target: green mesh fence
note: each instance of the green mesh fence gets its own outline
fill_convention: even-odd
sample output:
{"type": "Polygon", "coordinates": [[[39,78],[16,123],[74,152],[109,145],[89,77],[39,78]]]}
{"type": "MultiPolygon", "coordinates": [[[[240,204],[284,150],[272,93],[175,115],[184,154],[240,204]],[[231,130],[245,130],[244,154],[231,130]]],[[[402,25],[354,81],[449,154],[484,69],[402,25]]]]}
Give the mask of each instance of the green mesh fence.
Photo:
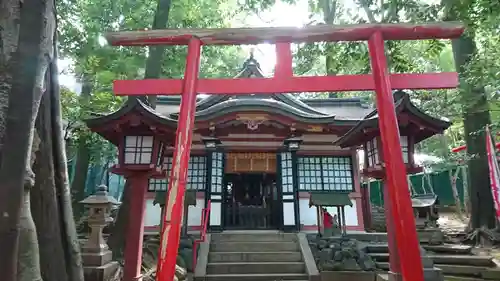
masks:
{"type": "MultiPolygon", "coordinates": [[[[419,194],[434,193],[439,197],[439,206],[455,206],[455,201],[452,189],[452,184],[450,180],[450,171],[447,170],[439,172],[427,174],[421,173],[410,176],[410,180],[413,186],[414,194],[419,194]]],[[[383,189],[380,181],[372,181],[370,184],[370,200],[373,205],[383,206],[383,189]]],[[[457,175],[457,180],[456,185],[460,201],[463,205],[464,199],[464,187],[461,171],[457,175]]],[[[451,175],[454,176],[456,169],[451,169],[451,175]]],[[[364,183],[362,187],[366,188],[368,184],[364,183]]]]}
{"type": "MultiPolygon", "coordinates": [[[[103,164],[101,165],[94,165],[90,166],[88,170],[85,191],[86,196],[96,193],[96,187],[102,184],[108,186],[108,193],[112,196],[119,200],[120,200],[123,192],[125,182],[123,177],[108,172],[107,164],[103,164]]],[[[74,168],[74,163],[77,162],[73,160],[68,163],[68,170],[70,182],[71,183],[73,182],[74,168]]]]}

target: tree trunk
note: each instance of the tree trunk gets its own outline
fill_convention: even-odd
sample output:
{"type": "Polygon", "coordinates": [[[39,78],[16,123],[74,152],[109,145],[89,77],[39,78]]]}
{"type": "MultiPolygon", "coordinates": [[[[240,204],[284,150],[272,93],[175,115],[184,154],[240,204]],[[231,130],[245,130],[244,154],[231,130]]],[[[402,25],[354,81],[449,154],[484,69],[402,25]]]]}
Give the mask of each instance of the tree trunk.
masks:
{"type": "MultiPolygon", "coordinates": [[[[319,4],[320,4],[323,15],[323,19],[325,23],[330,25],[334,24],[336,16],[337,6],[337,0],[318,0],[319,4]]],[[[325,43],[325,66],[327,75],[336,75],[337,73],[336,63],[334,55],[335,51],[335,43],[325,43]]],[[[328,98],[335,98],[339,97],[338,92],[328,92],[328,98]]]]}
{"type": "MultiPolygon", "coordinates": [[[[40,267],[39,242],[37,236],[37,230],[31,214],[30,197],[30,192],[34,184],[34,175],[31,169],[28,169],[25,183],[23,196],[24,202],[22,209],[20,220],[19,246],[18,261],[18,277],[20,281],[42,281],[41,271],[40,267]]],[[[36,153],[39,149],[40,139],[35,131],[34,133],[29,165],[32,166],[36,158],[36,153]]]]}
{"type": "MultiPolygon", "coordinates": [[[[78,147],[76,155],[76,161],[75,165],[73,181],[71,185],[71,191],[73,202],[73,207],[75,218],[74,218],[78,225],[84,212],[84,208],[79,202],[85,198],[85,191],[87,180],[88,173],[90,162],[90,152],[89,148],[87,144],[86,138],[79,139],[78,147]]],[[[81,97],[83,99],[89,99],[91,95],[92,89],[92,84],[90,79],[84,74],[83,79],[81,97]]]]}
{"type": "MultiPolygon", "coordinates": [[[[162,66],[162,61],[164,56],[165,50],[165,46],[150,46],[149,49],[149,57],[147,58],[145,70],[145,79],[160,78],[162,66]]],[[[161,29],[166,28],[169,17],[169,14],[171,6],[171,0],[158,0],[158,5],[156,10],[152,27],[154,29],[161,29]]],[[[148,96],[148,101],[152,108],[156,108],[156,95],[148,96]]]]}
{"type": "Polygon", "coordinates": [[[38,253],[36,237],[33,233],[34,229],[30,221],[29,200],[29,188],[33,179],[29,160],[32,146],[34,121],[36,117],[43,86],[43,82],[49,59],[53,53],[52,47],[55,24],[54,5],[53,1],[24,1],[20,12],[18,46],[13,55],[6,70],[6,76],[11,75],[11,80],[5,132],[0,169],[0,215],[0,247],[2,251],[0,258],[0,271],[2,275],[2,280],[10,281],[39,280],[40,274],[37,258],[38,253]],[[20,233],[23,239],[21,248],[19,246],[20,233]],[[19,231],[22,226],[30,227],[19,231]]]}
{"type": "MultiPolygon", "coordinates": [[[[124,189],[124,192],[122,198],[122,202],[112,231],[108,241],[109,246],[113,251],[113,255],[117,257],[122,255],[125,247],[125,239],[124,235],[127,231],[129,214],[128,211],[130,203],[130,192],[128,192],[129,187],[126,182],[124,189]]],[[[145,78],[158,78],[160,77],[163,58],[165,50],[165,47],[159,46],[149,47],[150,54],[146,62],[145,78]]],[[[158,6],[154,16],[153,29],[161,29],[166,27],[168,21],[171,4],[171,0],[158,0],[158,6]]],[[[148,96],[147,100],[151,107],[155,109],[156,103],[156,96],[148,96]]]]}
{"type": "Polygon", "coordinates": [[[32,206],[35,222],[37,226],[41,260],[41,265],[44,281],[83,281],[83,274],[78,242],[73,217],[69,192],[64,145],[62,138],[62,124],[60,112],[59,90],[57,78],[57,67],[54,62],[58,60],[55,58],[51,64],[47,78],[47,90],[42,100],[36,126],[37,131],[41,139],[41,147],[35,165],[36,178],[35,187],[32,192],[32,206]]]}
{"type": "Polygon", "coordinates": [[[50,93],[46,92],[42,100],[40,108],[40,112],[35,125],[38,134],[41,140],[40,150],[37,154],[35,164],[33,168],[36,174],[35,185],[31,194],[32,200],[31,204],[33,211],[33,218],[37,226],[38,234],[38,238],[40,245],[41,267],[44,269],[43,274],[43,280],[49,281],[58,280],[68,280],[66,272],[59,269],[66,268],[66,263],[63,250],[61,246],[63,244],[62,233],[60,225],[61,219],[58,208],[55,186],[54,163],[52,148],[53,147],[51,133],[50,106],[50,93]],[[55,260],[58,264],[53,264],[55,260]]]}
{"type": "Polygon", "coordinates": [[[467,81],[466,67],[476,52],[476,46],[474,40],[470,34],[466,34],[452,42],[454,58],[460,78],[460,89],[462,97],[462,102],[464,118],[464,127],[467,150],[467,153],[472,156],[468,162],[469,179],[474,179],[474,182],[468,182],[471,207],[471,226],[473,229],[482,227],[495,228],[495,220],[494,209],[489,177],[489,169],[487,159],[486,149],[485,126],[491,123],[487,97],[483,86],[477,85],[470,85],[467,81]]]}
{"type": "Polygon", "coordinates": [[[61,225],[63,241],[63,246],[66,262],[66,271],[69,277],[68,281],[84,281],[83,274],[82,259],[80,253],[80,249],[79,242],[74,220],[67,167],[67,160],[64,140],[63,129],[59,82],[58,78],[59,72],[57,65],[58,57],[57,47],[55,44],[55,56],[50,66],[50,96],[51,100],[50,115],[52,127],[52,132],[51,130],[53,148],[54,168],[55,185],[57,197],[57,201],[61,218],[61,225]]]}
{"type": "Polygon", "coordinates": [[[10,92],[11,86],[12,73],[10,73],[11,61],[13,55],[17,48],[18,42],[19,28],[18,23],[20,16],[20,1],[16,0],[0,0],[0,26],[3,28],[0,28],[0,160],[2,154],[3,136],[4,138],[6,124],[8,104],[8,97],[10,92]]]}

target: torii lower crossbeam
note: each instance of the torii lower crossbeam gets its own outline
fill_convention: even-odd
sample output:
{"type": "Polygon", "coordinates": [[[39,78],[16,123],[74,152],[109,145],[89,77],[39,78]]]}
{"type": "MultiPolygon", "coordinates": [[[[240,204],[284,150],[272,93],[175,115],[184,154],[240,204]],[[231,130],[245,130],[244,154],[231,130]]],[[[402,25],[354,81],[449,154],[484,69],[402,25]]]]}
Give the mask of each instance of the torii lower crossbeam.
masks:
{"type": "MultiPolygon", "coordinates": [[[[197,92],[200,94],[247,94],[260,93],[264,94],[283,93],[322,92],[363,91],[375,90],[375,83],[372,75],[368,74],[366,75],[313,76],[305,77],[295,77],[291,76],[285,77],[261,78],[217,79],[200,79],[198,82],[197,92]]],[[[182,87],[183,79],[146,79],[142,80],[118,80],[114,82],[113,90],[115,94],[120,95],[134,96],[139,95],[178,95],[182,93],[182,87]]],[[[446,73],[404,74],[392,74],[389,79],[393,89],[435,89],[456,88],[458,81],[458,77],[456,73],[452,72],[446,73]]]]}
{"type": "Polygon", "coordinates": [[[115,81],[114,90],[117,95],[150,95],[154,94],[173,95],[182,93],[174,156],[170,176],[166,209],[161,237],[161,243],[157,275],[157,281],[172,281],[174,277],[186,183],[188,162],[190,154],[196,104],[197,93],[222,94],[257,94],[303,92],[319,92],[375,90],[386,169],[385,179],[389,200],[388,204],[391,214],[396,240],[390,249],[391,260],[400,259],[400,264],[391,264],[391,270],[401,274],[404,281],[423,281],[423,270],[406,174],[400,172],[405,170],[399,137],[399,132],[392,93],[392,89],[431,89],[456,87],[458,83],[457,73],[407,74],[389,74],[384,49],[384,40],[411,40],[447,38],[457,38],[463,31],[463,26],[456,23],[440,23],[436,24],[401,24],[334,26],[307,27],[302,29],[290,28],[171,30],[120,32],[108,34],[107,39],[113,45],[143,46],[150,45],[188,45],[188,54],[184,79],[170,80],[115,81]],[[371,61],[372,75],[356,75],[317,77],[293,77],[290,42],[351,41],[367,40],[371,61]],[[227,79],[198,79],[201,45],[250,44],[267,43],[277,44],[277,61],[274,78],[227,79]]]}

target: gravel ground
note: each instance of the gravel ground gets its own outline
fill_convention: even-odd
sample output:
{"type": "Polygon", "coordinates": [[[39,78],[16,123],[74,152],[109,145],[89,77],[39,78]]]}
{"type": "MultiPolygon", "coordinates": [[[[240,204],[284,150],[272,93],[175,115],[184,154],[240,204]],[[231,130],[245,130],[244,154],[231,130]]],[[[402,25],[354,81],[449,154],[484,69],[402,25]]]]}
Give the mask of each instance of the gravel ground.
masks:
{"type": "Polygon", "coordinates": [[[453,235],[454,234],[458,234],[464,232],[466,227],[467,227],[467,223],[468,219],[466,218],[461,218],[455,213],[440,213],[440,218],[438,219],[438,223],[441,229],[447,234],[453,235]]]}

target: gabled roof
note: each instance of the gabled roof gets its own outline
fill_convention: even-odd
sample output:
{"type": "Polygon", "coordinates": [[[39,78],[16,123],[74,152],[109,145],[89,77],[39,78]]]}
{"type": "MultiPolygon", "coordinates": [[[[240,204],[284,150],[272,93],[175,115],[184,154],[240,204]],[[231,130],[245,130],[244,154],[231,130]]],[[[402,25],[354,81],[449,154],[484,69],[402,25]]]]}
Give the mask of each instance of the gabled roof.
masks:
{"type": "MultiPolygon", "coordinates": [[[[452,124],[449,122],[441,119],[435,118],[422,111],[412,103],[408,94],[409,93],[399,90],[394,93],[395,107],[396,114],[399,118],[403,112],[410,114],[420,120],[430,128],[432,128],[436,131],[443,132],[452,124]]],[[[379,127],[378,111],[376,109],[365,116],[363,120],[359,121],[357,125],[350,130],[343,136],[336,141],[335,144],[344,147],[359,145],[357,142],[360,136],[364,135],[364,129],[375,128],[379,127]]],[[[415,144],[433,135],[435,133],[428,132],[426,133],[417,135],[415,139],[415,144]]]]}
{"type": "Polygon", "coordinates": [[[235,113],[243,111],[241,110],[262,111],[279,114],[304,123],[323,124],[330,124],[352,126],[356,124],[358,120],[335,119],[337,118],[331,114],[330,116],[307,113],[289,105],[273,99],[254,99],[249,98],[245,99],[231,99],[216,104],[206,109],[196,112],[196,121],[203,121],[222,116],[229,113],[235,113]]]}
{"type": "MultiPolygon", "coordinates": [[[[201,111],[220,103],[230,100],[245,100],[252,99],[259,100],[272,99],[283,103],[291,107],[295,108],[308,114],[331,117],[331,115],[325,113],[317,110],[312,107],[289,95],[290,94],[276,93],[278,94],[260,95],[233,95],[229,94],[225,95],[211,95],[204,99],[200,100],[197,104],[196,110],[201,111]]],[[[265,77],[261,70],[260,65],[251,55],[250,58],[245,61],[241,71],[234,78],[250,78],[254,77],[261,78],[265,77]]],[[[178,113],[172,115],[176,116],[178,113]]]]}
{"type": "Polygon", "coordinates": [[[131,112],[135,111],[153,120],[155,120],[162,124],[167,125],[171,125],[176,126],[177,121],[167,117],[160,114],[144,102],[137,98],[129,98],[121,108],[114,112],[107,115],[85,120],[87,126],[91,128],[99,126],[109,122],[117,120],[131,112]]]}
{"type": "Polygon", "coordinates": [[[177,121],[160,114],[144,102],[137,98],[129,98],[121,108],[114,112],[107,115],[85,120],[85,122],[91,130],[100,133],[104,137],[116,145],[119,143],[111,136],[110,130],[108,125],[118,122],[126,116],[130,114],[137,114],[141,116],[144,121],[152,125],[154,124],[165,125],[170,128],[176,128],[177,124],[177,121]]]}

